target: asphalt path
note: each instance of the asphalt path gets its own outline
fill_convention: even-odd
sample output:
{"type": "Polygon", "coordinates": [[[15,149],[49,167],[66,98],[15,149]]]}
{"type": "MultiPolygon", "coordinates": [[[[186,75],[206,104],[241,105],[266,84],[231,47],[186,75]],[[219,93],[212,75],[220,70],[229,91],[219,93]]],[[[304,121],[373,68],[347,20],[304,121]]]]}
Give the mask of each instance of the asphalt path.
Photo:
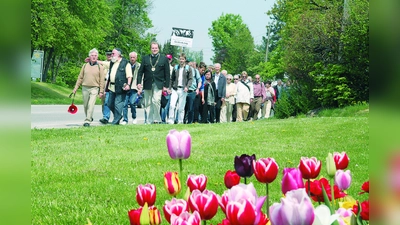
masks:
{"type": "MultiPolygon", "coordinates": [[[[64,128],[71,128],[82,127],[84,122],[85,117],[83,105],[75,105],[79,108],[76,114],[70,114],[68,111],[69,105],[31,105],[31,129],[64,128]]],[[[93,120],[94,119],[90,126],[105,126],[99,122],[99,119],[103,118],[102,113],[102,109],[101,105],[96,105],[94,111],[93,116],[93,120]]],[[[144,110],[141,108],[137,108],[137,117],[138,125],[144,124],[144,110]]],[[[130,109],[128,109],[129,117],[128,115],[129,121],[128,125],[133,125],[131,115],[130,109]]],[[[112,122],[113,117],[111,112],[111,117],[109,121],[112,122]]]]}

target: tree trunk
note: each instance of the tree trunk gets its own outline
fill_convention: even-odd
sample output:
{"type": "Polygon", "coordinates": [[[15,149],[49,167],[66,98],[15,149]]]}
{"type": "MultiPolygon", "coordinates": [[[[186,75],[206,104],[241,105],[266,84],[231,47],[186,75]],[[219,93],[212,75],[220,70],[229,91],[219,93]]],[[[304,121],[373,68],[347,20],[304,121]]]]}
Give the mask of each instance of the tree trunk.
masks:
{"type": "Polygon", "coordinates": [[[54,50],[54,48],[50,48],[50,49],[45,50],[45,56],[44,54],[45,60],[45,66],[43,74],[42,82],[46,82],[47,78],[48,71],[50,64],[51,60],[54,50]]]}

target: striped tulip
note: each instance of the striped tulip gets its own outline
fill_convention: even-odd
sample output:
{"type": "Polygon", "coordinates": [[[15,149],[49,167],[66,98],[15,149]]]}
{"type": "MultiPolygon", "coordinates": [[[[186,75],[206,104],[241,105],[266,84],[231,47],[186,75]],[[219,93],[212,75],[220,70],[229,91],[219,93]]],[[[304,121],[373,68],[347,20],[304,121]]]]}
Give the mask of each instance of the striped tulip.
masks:
{"type": "Polygon", "coordinates": [[[189,175],[186,183],[190,190],[190,192],[192,192],[197,189],[198,190],[202,191],[201,192],[205,190],[207,183],[207,177],[203,174],[199,175],[189,175]]]}
{"type": "Polygon", "coordinates": [[[226,207],[226,215],[231,225],[233,225],[254,224],[256,220],[256,211],[254,206],[249,199],[240,199],[237,201],[229,201],[226,207]]]}
{"type": "Polygon", "coordinates": [[[156,189],[155,185],[151,184],[148,184],[144,185],[140,184],[137,188],[136,195],[136,199],[139,205],[143,207],[146,202],[147,202],[148,206],[153,206],[156,200],[156,189]]]}
{"type": "Polygon", "coordinates": [[[191,137],[188,131],[186,130],[179,132],[174,129],[169,131],[169,133],[166,138],[167,145],[169,154],[172,159],[185,159],[189,158],[191,151],[191,137]]]}
{"type": "Polygon", "coordinates": [[[262,158],[256,161],[254,160],[252,165],[253,165],[254,174],[257,180],[262,183],[269,183],[273,182],[276,178],[278,173],[279,168],[278,165],[273,158],[262,158]]]}
{"type": "Polygon", "coordinates": [[[334,152],[333,155],[333,157],[335,164],[337,170],[341,169],[342,170],[346,169],[349,163],[349,159],[350,160],[348,156],[345,152],[340,153],[336,152],[334,152]]]}
{"type": "Polygon", "coordinates": [[[213,218],[216,214],[219,206],[217,196],[213,191],[205,190],[202,192],[198,190],[194,190],[189,197],[188,204],[189,202],[189,207],[192,212],[196,211],[199,212],[200,216],[202,220],[209,220],[213,218]]]}
{"type": "Polygon", "coordinates": [[[189,210],[187,201],[180,199],[173,198],[171,201],[166,200],[164,205],[163,208],[164,216],[168,223],[171,223],[171,217],[173,214],[177,216],[184,212],[188,212],[189,210]]]}
{"type": "Polygon", "coordinates": [[[157,225],[161,224],[161,217],[160,212],[154,205],[150,207],[149,206],[149,211],[150,225],[157,225]]]}
{"type": "Polygon", "coordinates": [[[319,175],[321,168],[321,161],[314,157],[309,158],[305,157],[301,157],[300,163],[298,167],[300,169],[303,179],[315,179],[319,175]]]}
{"type": "Polygon", "coordinates": [[[180,193],[181,189],[181,183],[177,172],[166,172],[164,175],[164,186],[169,194],[172,196],[175,196],[180,193]]]}

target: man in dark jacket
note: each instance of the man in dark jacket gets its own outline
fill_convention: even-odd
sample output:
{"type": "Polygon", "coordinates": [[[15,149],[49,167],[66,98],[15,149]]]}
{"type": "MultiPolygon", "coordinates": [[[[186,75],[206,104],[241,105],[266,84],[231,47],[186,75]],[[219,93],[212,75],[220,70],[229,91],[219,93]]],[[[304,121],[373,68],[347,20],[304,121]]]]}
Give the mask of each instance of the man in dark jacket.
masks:
{"type": "Polygon", "coordinates": [[[142,61],[137,77],[137,85],[139,89],[142,89],[142,78],[143,80],[143,87],[144,93],[145,109],[147,116],[147,123],[161,123],[160,109],[161,107],[161,97],[162,91],[167,91],[169,86],[170,78],[170,69],[168,60],[165,55],[159,54],[159,46],[157,42],[152,42],[150,46],[151,48],[151,54],[143,57],[142,61]]]}

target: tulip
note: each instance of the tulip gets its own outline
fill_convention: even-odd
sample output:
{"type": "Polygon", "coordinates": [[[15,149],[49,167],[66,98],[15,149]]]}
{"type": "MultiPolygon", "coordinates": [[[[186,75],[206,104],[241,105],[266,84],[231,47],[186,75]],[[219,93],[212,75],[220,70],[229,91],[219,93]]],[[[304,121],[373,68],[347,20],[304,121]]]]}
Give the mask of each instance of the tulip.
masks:
{"type": "Polygon", "coordinates": [[[240,176],[234,171],[228,170],[225,174],[224,178],[224,182],[225,186],[229,189],[235,185],[239,184],[240,182],[240,176]]]}
{"type": "MultiPolygon", "coordinates": [[[[322,189],[323,186],[330,201],[331,199],[332,201],[332,190],[331,186],[326,178],[322,178],[320,180],[316,180],[309,182],[308,180],[305,185],[307,193],[309,190],[311,192],[311,196],[310,196],[314,201],[319,202],[324,202],[324,201],[322,189]],[[308,189],[309,185],[311,187],[308,191],[308,189]],[[307,184],[310,183],[310,185],[307,184]]],[[[345,192],[340,191],[337,185],[334,185],[334,199],[342,198],[346,196],[345,192]]]]}
{"type": "Polygon", "coordinates": [[[136,199],[139,205],[143,207],[144,205],[144,203],[147,203],[149,207],[150,206],[154,205],[154,204],[156,200],[156,189],[155,185],[151,184],[141,185],[141,184],[137,187],[136,198],[136,199]]]}
{"type": "Polygon", "coordinates": [[[338,208],[340,209],[336,210],[336,214],[338,214],[341,216],[338,219],[339,225],[345,225],[350,224],[351,218],[353,214],[352,209],[338,208]]]}
{"type": "Polygon", "coordinates": [[[165,219],[169,222],[167,223],[171,223],[171,215],[175,214],[174,215],[178,216],[182,213],[184,212],[188,212],[189,210],[187,201],[180,199],[173,198],[171,201],[166,200],[163,209],[165,219]]]}
{"type": "Polygon", "coordinates": [[[245,182],[246,184],[246,179],[247,177],[251,177],[253,174],[254,173],[252,164],[254,159],[256,159],[254,154],[251,156],[250,156],[246,154],[242,154],[240,157],[236,156],[234,160],[234,165],[236,173],[241,177],[243,177],[245,178],[245,182]]]}
{"type": "Polygon", "coordinates": [[[188,212],[184,212],[182,213],[178,216],[174,214],[171,217],[171,225],[200,225],[201,220],[200,215],[197,211],[195,211],[191,214],[188,212]]]}
{"type": "Polygon", "coordinates": [[[270,214],[270,220],[271,224],[276,225],[287,225],[308,224],[312,224],[314,220],[315,215],[313,206],[310,199],[306,193],[304,188],[300,188],[292,191],[288,191],[285,198],[281,198],[281,203],[275,203],[269,208],[270,214]]]}
{"type": "Polygon", "coordinates": [[[328,153],[328,157],[326,158],[327,164],[326,163],[327,167],[327,174],[331,177],[333,177],[334,176],[336,172],[336,168],[334,159],[331,153],[328,153]]]}
{"type": "Polygon", "coordinates": [[[219,225],[231,225],[228,219],[226,218],[225,218],[221,221],[222,222],[217,224],[219,225]]]}
{"type": "Polygon", "coordinates": [[[169,194],[172,196],[175,196],[180,193],[181,189],[181,185],[178,174],[177,172],[166,172],[164,175],[164,186],[169,194]]]}
{"type": "Polygon", "coordinates": [[[167,145],[169,154],[172,159],[185,159],[189,158],[191,151],[191,137],[188,131],[186,130],[179,132],[174,129],[169,131],[169,133],[166,138],[167,145]]]}
{"type": "Polygon", "coordinates": [[[229,201],[226,207],[226,215],[231,225],[233,225],[254,224],[254,223],[256,219],[256,212],[254,206],[249,199],[241,199],[237,201],[229,201]]]}
{"type": "Polygon", "coordinates": [[[225,190],[222,196],[217,195],[219,205],[224,214],[226,214],[226,206],[229,200],[228,193],[227,189],[226,192],[225,190]]]}
{"type": "Polygon", "coordinates": [[[315,179],[319,175],[321,168],[321,161],[314,157],[309,158],[305,157],[301,157],[300,163],[298,167],[300,170],[302,174],[303,179],[315,179]]]}
{"type": "Polygon", "coordinates": [[[190,190],[191,193],[192,191],[197,189],[201,191],[201,192],[205,190],[207,182],[207,177],[203,174],[199,175],[189,175],[186,183],[190,190]]]}
{"type": "Polygon", "coordinates": [[[140,216],[142,211],[142,207],[138,208],[140,209],[133,209],[129,211],[128,212],[128,216],[130,221],[130,225],[140,225],[140,216]]]}
{"type": "Polygon", "coordinates": [[[304,188],[304,183],[303,183],[301,171],[297,168],[284,168],[283,173],[282,184],[281,189],[282,187],[282,193],[285,194],[289,191],[301,188],[304,188]]]}
{"type": "Polygon", "coordinates": [[[364,182],[361,188],[361,189],[363,191],[358,194],[369,193],[369,181],[365,182],[364,182]]]}
{"type": "Polygon", "coordinates": [[[152,206],[150,208],[149,206],[149,211],[150,225],[157,225],[161,224],[161,218],[160,211],[156,208],[158,207],[152,206]]]}
{"type": "Polygon", "coordinates": [[[342,171],[344,170],[337,170],[335,177],[335,183],[341,191],[342,190],[347,190],[350,186],[352,179],[351,175],[350,170],[342,171]]]}
{"type": "Polygon", "coordinates": [[[276,178],[278,173],[279,168],[278,165],[273,158],[262,158],[256,161],[253,161],[253,166],[254,174],[257,180],[262,183],[269,183],[273,182],[276,178]]]}
{"type": "Polygon", "coordinates": [[[315,219],[312,225],[330,225],[339,218],[339,214],[335,214],[331,215],[331,212],[329,208],[325,205],[320,205],[316,207],[314,211],[315,215],[315,219]]]}
{"type": "Polygon", "coordinates": [[[335,164],[337,170],[342,169],[342,170],[346,169],[349,163],[349,158],[345,152],[340,153],[336,152],[334,152],[333,156],[335,164]]]}
{"type": "Polygon", "coordinates": [[[216,214],[219,206],[217,196],[213,191],[205,190],[202,192],[198,190],[194,190],[190,196],[189,199],[188,204],[189,202],[189,208],[190,208],[192,212],[197,211],[198,211],[202,220],[209,220],[213,218],[216,214]]]}
{"type": "MultiPolygon", "coordinates": [[[[361,203],[361,211],[360,215],[363,220],[368,220],[369,222],[369,200],[367,200],[361,203]]],[[[358,207],[357,203],[356,205],[353,206],[353,212],[357,215],[359,210],[358,207]]]]}

